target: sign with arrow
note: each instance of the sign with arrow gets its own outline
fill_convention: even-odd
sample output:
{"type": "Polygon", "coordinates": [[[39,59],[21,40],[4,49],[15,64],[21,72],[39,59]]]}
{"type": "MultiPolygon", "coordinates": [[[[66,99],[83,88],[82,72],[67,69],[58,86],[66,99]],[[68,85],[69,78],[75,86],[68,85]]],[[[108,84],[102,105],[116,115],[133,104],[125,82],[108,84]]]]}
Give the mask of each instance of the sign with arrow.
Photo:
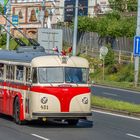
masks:
{"type": "Polygon", "coordinates": [[[134,52],[133,50],[134,56],[140,56],[140,36],[135,36],[134,39],[134,52]]]}

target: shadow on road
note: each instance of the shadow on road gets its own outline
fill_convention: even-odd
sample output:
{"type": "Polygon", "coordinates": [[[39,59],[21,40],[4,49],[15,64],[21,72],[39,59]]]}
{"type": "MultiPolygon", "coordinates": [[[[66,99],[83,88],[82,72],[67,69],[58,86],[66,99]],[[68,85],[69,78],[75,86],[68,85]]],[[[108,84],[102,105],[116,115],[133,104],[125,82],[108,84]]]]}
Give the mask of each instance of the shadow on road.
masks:
{"type": "Polygon", "coordinates": [[[27,123],[26,125],[30,127],[45,128],[89,128],[93,127],[93,122],[92,121],[82,120],[78,120],[80,121],[76,124],[78,125],[70,125],[66,122],[62,122],[52,121],[49,120],[45,122],[41,121],[32,121],[27,123]]]}
{"type": "MultiPolygon", "coordinates": [[[[45,122],[44,122],[40,120],[37,120],[33,121],[27,121],[26,124],[23,125],[34,128],[36,127],[37,128],[92,128],[93,126],[93,121],[83,120],[78,120],[80,121],[76,124],[78,125],[70,125],[66,122],[65,121],[59,122],[61,121],[55,121],[49,120],[45,122]]],[[[9,123],[14,123],[13,118],[11,116],[0,114],[0,118],[8,123],[11,122],[9,123]]]]}

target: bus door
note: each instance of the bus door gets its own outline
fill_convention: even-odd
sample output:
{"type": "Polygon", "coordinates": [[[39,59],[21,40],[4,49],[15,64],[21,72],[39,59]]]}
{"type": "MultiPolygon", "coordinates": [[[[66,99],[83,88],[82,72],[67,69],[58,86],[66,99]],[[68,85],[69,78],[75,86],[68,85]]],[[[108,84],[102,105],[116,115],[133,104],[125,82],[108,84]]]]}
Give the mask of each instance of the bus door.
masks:
{"type": "Polygon", "coordinates": [[[3,110],[3,102],[4,88],[4,64],[0,64],[0,111],[2,114],[3,110]]]}
{"type": "Polygon", "coordinates": [[[30,111],[29,106],[29,100],[30,96],[31,84],[31,68],[30,67],[26,67],[25,70],[25,75],[26,75],[25,79],[27,88],[26,93],[25,107],[25,113],[28,114],[29,114],[29,109],[30,111]]]}
{"type": "Polygon", "coordinates": [[[0,111],[2,114],[3,110],[3,100],[4,88],[4,81],[2,80],[0,80],[0,111]]]}
{"type": "Polygon", "coordinates": [[[7,65],[6,68],[6,89],[7,89],[5,93],[5,97],[3,98],[5,98],[4,103],[5,101],[4,105],[4,109],[6,114],[10,115],[10,111],[12,108],[12,96],[14,91],[13,90],[13,85],[14,75],[15,69],[14,65],[7,65]]]}

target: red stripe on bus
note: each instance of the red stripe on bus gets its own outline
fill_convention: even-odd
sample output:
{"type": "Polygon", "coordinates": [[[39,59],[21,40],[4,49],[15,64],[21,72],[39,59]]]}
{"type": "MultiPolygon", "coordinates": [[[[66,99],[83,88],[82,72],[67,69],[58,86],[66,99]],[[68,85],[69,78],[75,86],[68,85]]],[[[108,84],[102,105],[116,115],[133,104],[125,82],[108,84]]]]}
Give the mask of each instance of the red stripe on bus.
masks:
{"type": "Polygon", "coordinates": [[[90,93],[90,89],[87,87],[49,87],[33,86],[35,87],[31,87],[31,91],[34,92],[38,92],[38,93],[40,92],[45,94],[49,94],[54,96],[58,98],[60,102],[61,108],[61,112],[69,112],[70,107],[70,103],[73,97],[74,97],[81,94],[90,93]]]}
{"type": "MultiPolygon", "coordinates": [[[[61,108],[61,112],[69,112],[70,107],[70,103],[73,97],[74,97],[81,94],[90,93],[90,89],[87,87],[72,87],[68,86],[64,87],[65,86],[61,87],[55,87],[39,86],[34,86],[30,87],[30,89],[31,92],[36,92],[40,93],[49,94],[54,96],[57,97],[60,103],[61,108]]],[[[4,82],[3,86],[9,87],[17,89],[26,90],[28,90],[29,86],[25,85],[21,83],[22,84],[17,84],[10,82],[4,82]]],[[[10,89],[10,93],[12,93],[12,94],[11,98],[12,97],[10,105],[10,112],[8,114],[12,115],[13,109],[13,105],[12,105],[14,97],[17,95],[21,94],[19,91],[19,93],[15,91],[13,90],[15,89],[11,90],[10,89]]],[[[24,111],[23,106],[21,98],[20,100],[22,113],[20,114],[23,114],[19,117],[22,119],[24,118],[23,109],[24,111]]],[[[4,104],[4,110],[7,110],[7,106],[8,105],[4,104]]],[[[0,84],[1,86],[1,82],[0,84]]]]}

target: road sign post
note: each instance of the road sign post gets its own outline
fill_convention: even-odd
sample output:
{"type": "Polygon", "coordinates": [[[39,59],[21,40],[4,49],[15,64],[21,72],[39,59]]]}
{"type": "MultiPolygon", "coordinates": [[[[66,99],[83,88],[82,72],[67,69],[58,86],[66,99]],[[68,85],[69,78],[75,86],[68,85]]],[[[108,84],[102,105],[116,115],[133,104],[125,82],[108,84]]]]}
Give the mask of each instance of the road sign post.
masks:
{"type": "MultiPolygon", "coordinates": [[[[135,87],[137,87],[138,80],[139,66],[139,55],[137,55],[137,52],[138,54],[139,52],[139,46],[140,42],[139,44],[139,38],[136,38],[135,36],[134,41],[135,44],[134,45],[135,50],[134,48],[134,54],[135,52],[136,54],[134,58],[135,62],[134,60],[134,79],[135,87]]],[[[136,36],[140,36],[140,0],[138,0],[138,6],[137,19],[137,23],[136,36]]]]}
{"type": "Polygon", "coordinates": [[[140,56],[140,36],[135,36],[134,39],[134,51],[133,49],[134,56],[140,56]]]}
{"type": "Polygon", "coordinates": [[[103,45],[100,49],[100,58],[103,62],[103,82],[104,80],[104,70],[105,60],[105,56],[106,56],[108,52],[108,48],[104,46],[103,45]]]}
{"type": "MultiPolygon", "coordinates": [[[[6,0],[8,1],[6,6],[7,10],[6,16],[8,20],[10,20],[10,16],[11,8],[11,1],[9,0],[10,1],[6,0]]],[[[10,36],[8,32],[7,34],[7,38],[6,45],[6,49],[9,50],[9,46],[10,36]]],[[[10,24],[7,20],[7,26],[6,24],[7,28],[7,31],[10,32],[10,24]]]]}

